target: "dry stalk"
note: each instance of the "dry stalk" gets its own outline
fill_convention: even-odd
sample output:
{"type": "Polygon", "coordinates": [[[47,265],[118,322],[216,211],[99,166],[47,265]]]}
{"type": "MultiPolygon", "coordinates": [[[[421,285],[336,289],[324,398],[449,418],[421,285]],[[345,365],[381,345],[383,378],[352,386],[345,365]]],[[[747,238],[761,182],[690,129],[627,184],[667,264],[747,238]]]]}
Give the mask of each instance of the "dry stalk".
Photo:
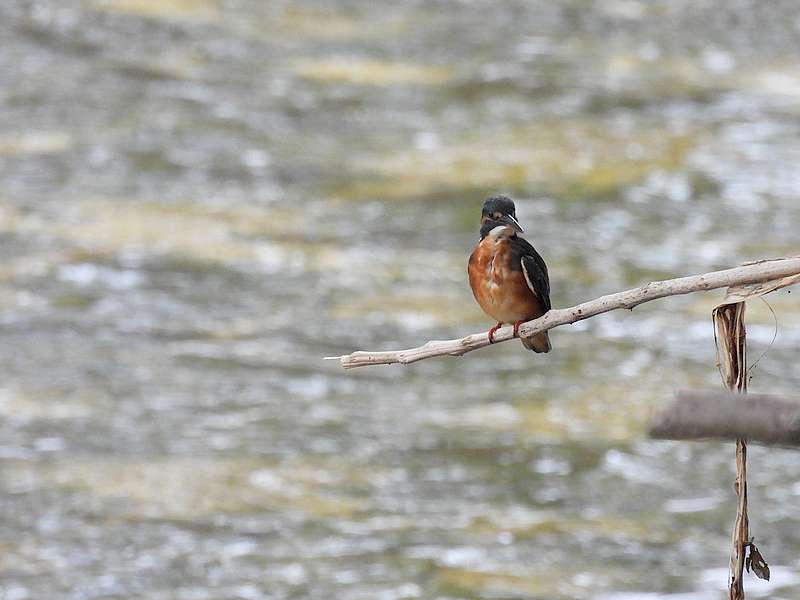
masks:
{"type": "MultiPolygon", "coordinates": [[[[744,324],[745,301],[719,305],[713,312],[713,317],[718,354],[718,364],[724,385],[730,390],[745,393],[747,385],[746,364],[746,332],[744,324]]],[[[746,439],[736,439],[736,477],[734,486],[737,497],[737,511],[732,536],[732,543],[728,589],[729,600],[744,600],[743,579],[746,551],[749,540],[749,522],[747,510],[747,493],[746,462],[747,450],[746,439]]]]}
{"type": "MultiPolygon", "coordinates": [[[[760,283],[754,283],[729,289],[725,299],[712,312],[717,344],[717,359],[723,383],[729,390],[744,394],[747,389],[746,330],[744,322],[745,308],[747,299],[761,296],[774,290],[798,282],[800,278],[796,275],[760,283]]],[[[728,593],[729,600],[744,600],[743,577],[745,568],[752,569],[756,576],[768,580],[770,576],[769,567],[750,537],[749,526],[747,486],[747,443],[743,437],[736,440],[736,475],[734,488],[737,495],[737,512],[733,530],[728,593]]]]}

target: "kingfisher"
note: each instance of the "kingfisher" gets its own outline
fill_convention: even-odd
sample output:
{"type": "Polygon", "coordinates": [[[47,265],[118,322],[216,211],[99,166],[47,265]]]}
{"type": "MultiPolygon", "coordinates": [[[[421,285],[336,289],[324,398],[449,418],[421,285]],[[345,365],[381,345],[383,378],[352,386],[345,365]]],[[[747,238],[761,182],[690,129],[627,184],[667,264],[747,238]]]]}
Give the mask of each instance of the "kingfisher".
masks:
{"type": "MultiPolygon", "coordinates": [[[[502,195],[495,195],[488,198],[483,204],[480,223],[480,240],[469,258],[468,273],[470,286],[477,302],[485,313],[497,322],[488,332],[489,342],[494,343],[494,333],[505,323],[514,325],[514,336],[518,337],[520,323],[543,316],[551,308],[549,279],[547,267],[543,259],[532,245],[519,234],[525,233],[516,218],[514,201],[510,198],[502,195]]],[[[551,349],[548,332],[544,331],[529,338],[523,338],[522,342],[525,347],[538,353],[548,353],[551,349]]]]}

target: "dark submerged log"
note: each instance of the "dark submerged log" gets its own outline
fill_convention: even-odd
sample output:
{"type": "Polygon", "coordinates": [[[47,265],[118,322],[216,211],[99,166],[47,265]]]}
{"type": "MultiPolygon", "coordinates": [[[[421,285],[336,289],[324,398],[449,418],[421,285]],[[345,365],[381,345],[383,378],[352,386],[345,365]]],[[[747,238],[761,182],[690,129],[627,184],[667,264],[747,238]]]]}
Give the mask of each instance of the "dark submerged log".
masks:
{"type": "Polygon", "coordinates": [[[653,419],[649,431],[651,437],[661,439],[683,440],[720,439],[728,440],[741,439],[772,445],[800,446],[800,400],[770,395],[744,394],[720,391],[681,391],[674,402],[663,410],[653,419]]]}

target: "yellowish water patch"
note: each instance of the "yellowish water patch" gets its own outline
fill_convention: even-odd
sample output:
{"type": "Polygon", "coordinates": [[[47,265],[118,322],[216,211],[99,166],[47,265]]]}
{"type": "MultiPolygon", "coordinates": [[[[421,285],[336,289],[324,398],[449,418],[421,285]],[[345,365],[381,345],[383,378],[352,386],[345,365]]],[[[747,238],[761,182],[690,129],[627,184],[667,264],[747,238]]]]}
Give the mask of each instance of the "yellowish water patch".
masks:
{"type": "Polygon", "coordinates": [[[471,304],[463,302],[463,298],[453,298],[450,302],[441,294],[428,296],[392,295],[373,295],[357,298],[330,308],[330,316],[335,319],[364,319],[374,314],[381,317],[403,321],[407,319],[422,319],[437,325],[449,326],[467,322],[479,323],[480,311],[471,304]]]}
{"type": "Polygon", "coordinates": [[[369,26],[365,26],[364,19],[344,10],[335,10],[319,7],[307,7],[298,5],[290,6],[275,16],[272,22],[280,33],[288,33],[295,37],[331,40],[346,40],[370,38],[370,39],[399,33],[408,26],[408,21],[399,15],[388,13],[383,16],[379,15],[370,16],[369,26]]]}
{"type": "MultiPolygon", "coordinates": [[[[0,309],[4,309],[15,308],[18,304],[17,295],[16,290],[10,287],[6,287],[5,285],[0,285],[0,309]]],[[[5,284],[8,277],[0,270],[0,284],[5,284]]]]}
{"type": "Polygon", "coordinates": [[[598,8],[607,14],[615,18],[621,18],[633,20],[639,19],[649,13],[654,12],[656,9],[643,2],[639,2],[635,0],[611,0],[604,3],[598,8]]]}
{"type": "Polygon", "coordinates": [[[144,251],[149,254],[177,253],[204,260],[253,260],[256,254],[250,244],[239,242],[231,238],[230,229],[224,220],[196,214],[189,210],[185,213],[158,204],[99,202],[81,202],[77,212],[77,218],[71,222],[61,222],[53,226],[52,231],[58,236],[112,253],[122,250],[144,251]]]}
{"type": "Polygon", "coordinates": [[[577,600],[594,597],[597,591],[591,582],[603,582],[604,586],[623,586],[631,584],[631,572],[624,566],[617,567],[603,562],[599,559],[593,565],[567,564],[552,565],[552,559],[544,554],[540,560],[523,568],[519,567],[512,572],[482,568],[450,567],[438,569],[435,575],[439,593],[469,598],[504,597],[546,598],[556,600],[577,600]]]}
{"type": "Polygon", "coordinates": [[[203,69],[208,61],[199,54],[183,49],[172,48],[161,52],[155,56],[137,57],[135,61],[125,62],[115,62],[115,68],[135,77],[158,79],[200,79],[203,75],[203,69]]]}
{"type": "Polygon", "coordinates": [[[54,553],[44,553],[37,545],[31,544],[25,536],[17,536],[14,540],[0,542],[0,576],[11,578],[16,577],[48,577],[63,567],[63,561],[54,553]]]}
{"type": "Polygon", "coordinates": [[[800,97],[800,63],[796,55],[772,56],[768,59],[745,60],[722,53],[708,61],[708,55],[692,56],[665,55],[655,60],[644,57],[641,52],[610,54],[604,64],[606,77],[622,89],[620,93],[624,102],[626,82],[630,82],[631,93],[659,98],[682,97],[694,97],[702,99],[710,94],[734,90],[757,94],[784,97],[800,97]],[[646,93],[641,90],[641,80],[647,81],[646,93]]]}
{"type": "Polygon", "coordinates": [[[12,388],[0,388],[0,416],[9,418],[37,420],[58,420],[90,417],[93,409],[92,403],[86,398],[65,398],[59,397],[58,391],[47,392],[43,391],[39,394],[27,393],[21,390],[12,388]]]}
{"type": "Polygon", "coordinates": [[[606,76],[619,85],[628,77],[632,81],[646,78],[649,84],[648,93],[665,96],[691,93],[692,89],[719,83],[719,78],[705,70],[700,62],[687,56],[664,56],[656,62],[643,58],[639,52],[619,53],[609,55],[604,65],[606,76]],[[671,92],[666,84],[671,82],[672,86],[671,92]]]}
{"type": "Polygon", "coordinates": [[[800,250],[796,240],[782,240],[764,236],[755,242],[747,242],[739,244],[738,248],[741,253],[754,259],[766,258],[797,257],[800,250]]]}
{"type": "Polygon", "coordinates": [[[0,199],[0,231],[5,232],[15,232],[22,219],[22,215],[20,211],[14,207],[7,204],[8,200],[4,199],[0,199]]]}
{"type": "MultiPolygon", "coordinates": [[[[553,193],[575,199],[586,198],[609,197],[616,194],[626,187],[642,182],[652,173],[660,171],[671,171],[679,169],[684,163],[684,158],[694,145],[689,136],[673,136],[659,143],[649,142],[648,155],[641,159],[625,155],[624,143],[618,147],[620,151],[618,155],[604,158],[598,153],[593,165],[582,173],[568,174],[561,183],[556,182],[552,189],[553,193]]],[[[638,151],[642,146],[636,146],[638,151]]]]}
{"type": "Polygon", "coordinates": [[[307,8],[297,6],[287,8],[278,18],[282,29],[288,30],[297,35],[305,37],[340,40],[352,39],[366,29],[361,22],[351,16],[338,12],[327,10],[307,8]]]}
{"type": "Polygon", "coordinates": [[[436,573],[436,578],[439,588],[446,592],[465,593],[479,597],[484,594],[501,595],[514,595],[521,594],[539,596],[545,594],[551,594],[556,591],[557,583],[543,574],[526,576],[499,572],[473,570],[464,568],[443,568],[436,573]]]}
{"type": "MultiPolygon", "coordinates": [[[[65,257],[56,249],[50,248],[35,248],[26,253],[8,258],[0,263],[0,283],[10,284],[10,289],[0,291],[0,306],[19,306],[19,294],[27,294],[15,288],[15,284],[30,277],[42,277],[54,265],[65,261],[65,257]]],[[[40,214],[32,212],[26,213],[9,204],[7,200],[0,198],[0,233],[12,234],[23,240],[27,234],[39,234],[47,226],[46,219],[40,214]]],[[[28,302],[32,299],[28,296],[28,302]]]]}
{"type": "Polygon", "coordinates": [[[434,424],[451,428],[476,429],[516,432],[524,437],[533,437],[539,442],[563,443],[578,440],[623,443],[642,438],[648,422],[660,400],[654,392],[641,391],[654,389],[653,383],[642,377],[617,382],[610,373],[608,380],[591,383],[572,393],[565,393],[555,401],[551,402],[528,396],[505,403],[469,407],[433,418],[434,424]]]}
{"type": "Polygon", "coordinates": [[[531,539],[544,535],[554,535],[571,537],[578,534],[597,538],[632,541],[641,543],[652,544],[675,543],[684,537],[677,532],[668,530],[654,525],[649,514],[643,513],[636,519],[623,519],[609,516],[593,519],[576,516],[572,517],[554,514],[551,518],[547,518],[530,523],[516,525],[500,515],[490,521],[476,520],[469,528],[478,531],[510,531],[517,540],[531,539]]]}
{"type": "Polygon", "coordinates": [[[69,150],[73,145],[73,138],[69,133],[61,131],[33,131],[0,137],[0,156],[10,156],[56,154],[69,150]]]}
{"type": "Polygon", "coordinates": [[[554,261],[548,260],[548,264],[552,264],[551,268],[553,272],[558,272],[568,274],[568,280],[574,284],[587,289],[602,283],[605,275],[602,271],[600,271],[591,263],[588,255],[583,253],[573,252],[559,263],[554,261]]]}
{"type": "MultiPolygon", "coordinates": [[[[748,300],[745,317],[746,323],[774,326],[776,317],[780,327],[781,315],[797,315],[800,310],[798,299],[800,295],[800,285],[795,285],[763,296],[763,299],[755,298],[748,300]]],[[[693,294],[685,309],[690,316],[700,319],[708,318],[709,335],[712,335],[711,315],[714,308],[725,296],[724,291],[720,290],[715,293],[701,294],[693,294]]]]}
{"type": "MultiPolygon", "coordinates": [[[[607,54],[601,67],[611,88],[608,99],[612,102],[631,103],[637,105],[661,99],[680,98],[690,98],[703,101],[720,92],[747,88],[753,85],[753,73],[760,74],[771,69],[772,63],[748,64],[737,63],[730,55],[720,52],[714,56],[704,53],[693,55],[666,54],[654,56],[638,49],[607,54]]],[[[599,55],[606,50],[598,47],[595,52],[599,55]]],[[[586,49],[589,53],[595,49],[586,49]]]]}
{"type": "Polygon", "coordinates": [[[718,290],[707,293],[697,293],[687,296],[683,305],[683,312],[692,317],[697,318],[708,318],[709,333],[712,333],[711,316],[713,308],[724,298],[724,290],[718,290]]]}
{"type": "Polygon", "coordinates": [[[372,198],[397,199],[435,195],[447,190],[476,188],[483,189],[517,189],[535,184],[544,192],[566,199],[602,198],[612,196],[625,187],[638,183],[654,172],[676,170],[684,165],[685,158],[696,143],[695,136],[677,133],[657,127],[643,128],[629,132],[613,132],[587,120],[559,120],[506,130],[493,136],[447,141],[435,150],[400,150],[384,156],[371,156],[355,168],[364,175],[334,190],[332,195],[345,199],[372,198]]]}
{"type": "Polygon", "coordinates": [[[269,464],[250,459],[168,458],[149,461],[110,458],[45,464],[20,463],[6,471],[7,476],[33,482],[42,487],[54,486],[86,493],[102,503],[111,501],[124,512],[122,516],[129,519],[148,518],[189,520],[217,514],[268,511],[281,512],[302,512],[311,517],[351,517],[369,508],[366,500],[354,494],[341,491],[363,485],[367,478],[356,471],[330,463],[307,463],[296,461],[279,465],[269,464]]]}
{"type": "Polygon", "coordinates": [[[557,402],[549,402],[528,397],[507,403],[497,403],[490,405],[469,407],[458,411],[451,411],[434,419],[434,424],[453,428],[514,431],[523,436],[530,436],[541,442],[547,441],[558,443],[580,440],[596,440],[619,443],[640,439],[644,434],[648,420],[658,402],[654,394],[640,391],[654,388],[651,382],[646,382],[643,377],[616,383],[610,374],[608,381],[599,381],[585,386],[575,392],[559,397],[557,402]]]}
{"type": "Polygon", "coordinates": [[[348,83],[360,85],[385,86],[396,85],[442,85],[451,80],[454,73],[451,67],[364,59],[352,57],[337,57],[321,60],[305,60],[295,63],[293,70],[298,77],[323,83],[348,83]]]}
{"type": "Polygon", "coordinates": [[[324,269],[350,269],[348,249],[335,242],[323,239],[309,239],[309,223],[295,210],[237,205],[218,207],[196,202],[173,203],[126,199],[93,199],[73,202],[57,215],[27,214],[0,204],[0,230],[59,239],[66,248],[48,250],[46,255],[28,255],[0,266],[0,280],[13,276],[23,276],[28,273],[41,275],[54,265],[78,262],[97,262],[116,258],[120,253],[131,252],[144,256],[166,257],[192,265],[215,264],[248,264],[274,271],[290,268],[312,272],[324,269]]]}
{"type": "Polygon", "coordinates": [[[218,3],[214,0],[94,0],[90,3],[94,8],[105,11],[123,13],[153,18],[199,19],[203,20],[216,18],[220,15],[218,3]]]}
{"type": "Polygon", "coordinates": [[[757,94],[784,97],[800,97],[800,63],[796,55],[783,55],[766,59],[731,62],[730,67],[714,73],[685,57],[681,59],[670,59],[658,68],[665,68],[688,85],[698,87],[706,87],[713,85],[716,89],[729,90],[738,90],[757,94]]]}
{"type": "Polygon", "coordinates": [[[779,333],[783,317],[790,317],[790,323],[795,322],[800,309],[800,286],[795,285],[788,294],[785,290],[766,295],[761,299],[753,299],[748,301],[745,318],[747,323],[774,326],[777,319],[779,333]]]}
{"type": "Polygon", "coordinates": [[[555,441],[566,441],[574,439],[612,441],[619,443],[632,441],[643,436],[649,419],[659,400],[653,392],[642,391],[653,389],[653,384],[643,378],[627,379],[623,381],[615,381],[610,373],[608,379],[588,384],[576,392],[551,403],[533,402],[518,400],[513,405],[520,418],[513,428],[522,434],[534,436],[538,439],[546,438],[555,441]]]}
{"type": "Polygon", "coordinates": [[[255,210],[245,207],[219,209],[194,203],[168,203],[98,199],[81,202],[61,220],[47,225],[47,232],[82,246],[85,252],[95,256],[114,255],[122,251],[134,251],[148,255],[171,255],[189,260],[219,263],[238,262],[280,262],[284,257],[301,252],[310,253],[320,248],[310,243],[279,242],[262,238],[283,236],[296,230],[299,217],[291,212],[255,210]]]}

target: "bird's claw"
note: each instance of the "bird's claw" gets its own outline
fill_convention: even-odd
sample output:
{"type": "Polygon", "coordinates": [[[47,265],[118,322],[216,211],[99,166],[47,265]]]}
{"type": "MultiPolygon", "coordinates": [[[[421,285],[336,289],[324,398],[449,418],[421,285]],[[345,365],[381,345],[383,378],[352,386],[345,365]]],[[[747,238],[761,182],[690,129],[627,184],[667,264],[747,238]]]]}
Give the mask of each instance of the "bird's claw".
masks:
{"type": "Polygon", "coordinates": [[[488,335],[489,343],[491,344],[495,343],[494,337],[494,333],[502,326],[502,322],[499,322],[488,331],[488,335]]]}

